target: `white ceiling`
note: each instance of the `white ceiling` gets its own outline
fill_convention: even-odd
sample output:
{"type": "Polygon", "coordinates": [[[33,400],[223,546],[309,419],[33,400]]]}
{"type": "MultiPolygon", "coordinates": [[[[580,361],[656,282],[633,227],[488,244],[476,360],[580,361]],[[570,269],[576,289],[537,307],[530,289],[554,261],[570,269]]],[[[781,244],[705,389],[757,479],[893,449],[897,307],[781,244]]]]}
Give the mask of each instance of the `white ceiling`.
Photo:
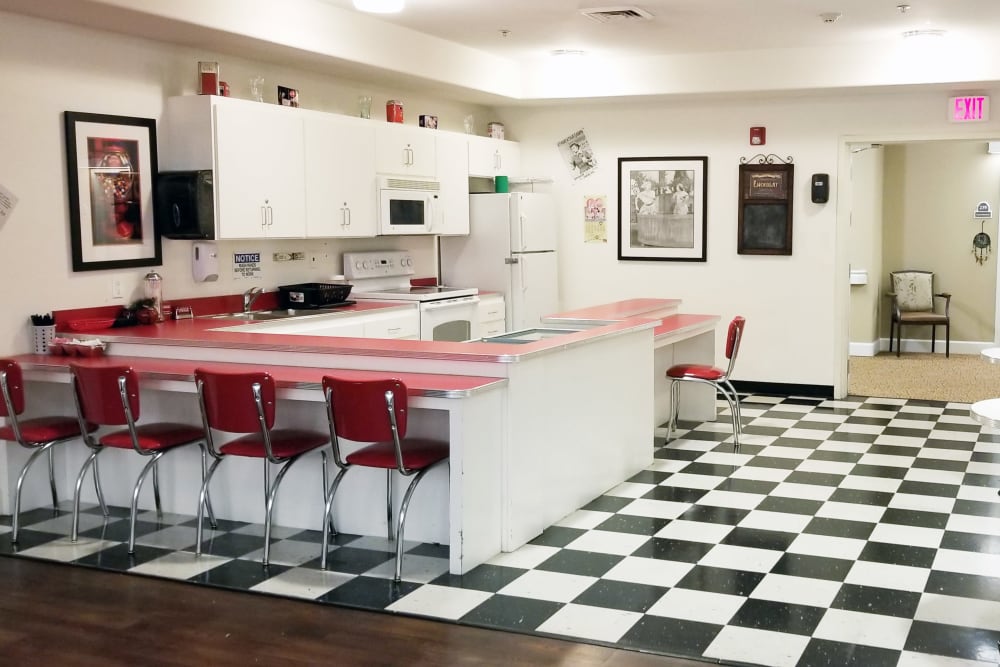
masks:
{"type": "Polygon", "coordinates": [[[350,0],[0,0],[0,9],[224,53],[265,60],[356,80],[442,92],[457,99],[488,103],[531,103],[581,99],[821,92],[889,89],[900,86],[928,86],[970,93],[1000,85],[1000,0],[911,0],[908,12],[898,11],[901,0],[641,0],[632,6],[654,15],[652,20],[599,23],[580,15],[581,8],[630,6],[595,0],[406,0],[407,8],[398,15],[365,14],[354,10],[350,0]],[[947,34],[930,46],[902,38],[904,30],[942,30],[947,34]],[[584,49],[586,58],[555,58],[549,54],[556,49],[584,49]],[[825,24],[821,14],[841,13],[839,20],[825,24]]]}
{"type": "MultiPolygon", "coordinates": [[[[517,60],[544,56],[554,49],[581,49],[596,55],[631,57],[809,47],[839,47],[898,42],[904,30],[939,29],[961,39],[997,39],[1000,28],[1000,3],[996,0],[837,0],[639,0],[633,3],[608,0],[407,0],[402,14],[378,15],[378,19],[467,46],[517,60]],[[654,15],[651,21],[623,21],[601,24],[580,14],[581,8],[634,7],[654,15]],[[823,22],[822,13],[841,13],[841,17],[833,23],[823,22]],[[910,7],[905,14],[896,8],[904,4],[910,7]]],[[[323,0],[328,4],[353,11],[352,0],[323,0]]]]}

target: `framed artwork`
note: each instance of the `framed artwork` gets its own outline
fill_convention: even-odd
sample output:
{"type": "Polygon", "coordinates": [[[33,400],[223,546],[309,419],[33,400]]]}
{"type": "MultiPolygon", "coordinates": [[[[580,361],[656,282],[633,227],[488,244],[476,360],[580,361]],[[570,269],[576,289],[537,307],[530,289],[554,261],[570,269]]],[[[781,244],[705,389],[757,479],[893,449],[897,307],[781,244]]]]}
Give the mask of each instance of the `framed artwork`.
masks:
{"type": "Polygon", "coordinates": [[[641,260],[706,262],[707,202],[707,156],[680,157],[619,158],[618,209],[618,260],[641,260]]]}
{"type": "Polygon", "coordinates": [[[278,86],[278,101],[280,105],[284,106],[299,107],[299,93],[297,89],[295,89],[283,86],[278,86]]]}
{"type": "Polygon", "coordinates": [[[155,120],[67,111],[64,115],[65,124],[72,261],[73,271],[85,271],[162,265],[161,241],[154,224],[154,199],[157,164],[155,120]]]}
{"type": "Polygon", "coordinates": [[[738,230],[738,254],[779,255],[792,255],[792,213],[794,164],[741,164],[739,178],[738,230]]]}

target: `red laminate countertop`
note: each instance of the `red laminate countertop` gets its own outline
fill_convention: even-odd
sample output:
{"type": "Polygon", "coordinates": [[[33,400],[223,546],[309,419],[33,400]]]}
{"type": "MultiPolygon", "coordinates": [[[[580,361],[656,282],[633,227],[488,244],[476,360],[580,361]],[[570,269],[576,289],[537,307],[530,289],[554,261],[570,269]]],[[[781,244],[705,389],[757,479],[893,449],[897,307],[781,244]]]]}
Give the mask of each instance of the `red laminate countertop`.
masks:
{"type": "MultiPolygon", "coordinates": [[[[89,331],[85,334],[66,330],[57,325],[60,336],[100,339],[111,344],[109,352],[114,355],[114,343],[239,349],[405,358],[412,358],[493,363],[512,363],[533,356],[645,328],[653,328],[659,324],[659,318],[634,317],[528,343],[447,342],[283,334],[269,334],[265,332],[226,331],[221,329],[249,323],[237,320],[201,318],[165,321],[157,324],[89,331]]],[[[405,303],[384,301],[380,302],[359,302],[356,306],[340,309],[328,315],[337,317],[359,312],[402,307],[405,303]]]]}
{"type": "Polygon", "coordinates": [[[323,375],[335,375],[351,379],[372,379],[390,376],[399,378],[406,385],[408,396],[455,398],[467,397],[475,392],[506,385],[507,379],[456,375],[321,368],[259,364],[228,363],[124,356],[109,356],[90,358],[30,354],[14,357],[25,371],[64,372],[74,363],[90,366],[106,366],[129,365],[146,380],[193,381],[195,368],[232,372],[265,371],[272,375],[280,389],[319,389],[323,375]]]}

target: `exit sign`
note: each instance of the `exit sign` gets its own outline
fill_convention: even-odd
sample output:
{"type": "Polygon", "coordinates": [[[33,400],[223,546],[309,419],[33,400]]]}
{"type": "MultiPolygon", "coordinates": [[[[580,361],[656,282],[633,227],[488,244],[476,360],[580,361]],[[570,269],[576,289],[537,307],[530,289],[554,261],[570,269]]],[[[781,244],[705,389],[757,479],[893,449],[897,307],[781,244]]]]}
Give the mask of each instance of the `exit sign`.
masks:
{"type": "Polygon", "coordinates": [[[990,100],[989,96],[981,95],[967,96],[953,97],[949,99],[948,115],[951,122],[980,122],[989,120],[989,104],[990,100]]]}

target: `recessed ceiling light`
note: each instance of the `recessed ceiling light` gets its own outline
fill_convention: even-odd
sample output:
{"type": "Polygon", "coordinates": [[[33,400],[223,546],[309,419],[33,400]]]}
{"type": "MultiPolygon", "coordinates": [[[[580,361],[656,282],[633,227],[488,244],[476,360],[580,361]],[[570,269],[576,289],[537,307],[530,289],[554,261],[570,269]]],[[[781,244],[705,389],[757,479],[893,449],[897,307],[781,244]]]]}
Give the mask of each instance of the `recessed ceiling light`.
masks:
{"type": "Polygon", "coordinates": [[[945,30],[935,29],[917,29],[915,30],[903,31],[902,36],[907,39],[914,38],[939,38],[944,36],[946,32],[945,30]]]}
{"type": "Polygon", "coordinates": [[[828,24],[837,22],[842,16],[842,12],[826,12],[819,15],[822,21],[828,24]]]}
{"type": "Polygon", "coordinates": [[[354,7],[361,11],[376,13],[397,13],[403,10],[404,6],[404,0],[353,0],[354,7]]]}
{"type": "Polygon", "coordinates": [[[555,56],[582,56],[587,55],[585,51],[577,49],[555,49],[550,52],[550,55],[555,56]]]}

